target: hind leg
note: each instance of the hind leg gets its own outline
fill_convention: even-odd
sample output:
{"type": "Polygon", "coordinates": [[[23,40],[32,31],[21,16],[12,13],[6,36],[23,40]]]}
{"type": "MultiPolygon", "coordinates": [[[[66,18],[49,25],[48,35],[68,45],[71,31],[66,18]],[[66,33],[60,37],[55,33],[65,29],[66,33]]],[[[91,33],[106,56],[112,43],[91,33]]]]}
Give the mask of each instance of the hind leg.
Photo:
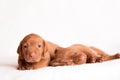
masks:
{"type": "Polygon", "coordinates": [[[109,60],[110,55],[109,55],[103,51],[95,47],[89,47],[92,49],[97,53],[97,57],[96,62],[101,62],[109,60]]]}

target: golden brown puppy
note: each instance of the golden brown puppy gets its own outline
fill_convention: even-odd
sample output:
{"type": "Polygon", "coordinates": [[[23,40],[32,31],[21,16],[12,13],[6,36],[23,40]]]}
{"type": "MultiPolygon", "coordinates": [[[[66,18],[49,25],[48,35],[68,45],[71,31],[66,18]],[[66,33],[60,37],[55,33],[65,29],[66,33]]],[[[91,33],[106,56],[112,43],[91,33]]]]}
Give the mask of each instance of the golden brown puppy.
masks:
{"type": "Polygon", "coordinates": [[[54,51],[56,47],[57,47],[59,46],[50,42],[45,41],[45,40],[38,35],[36,34],[30,34],[26,36],[25,36],[23,40],[21,41],[17,50],[18,55],[19,53],[18,64],[19,64],[18,69],[20,70],[24,70],[35,69],[43,67],[48,66],[50,60],[50,56],[53,57],[54,55],[54,51]]]}
{"type": "Polygon", "coordinates": [[[93,48],[94,52],[95,50],[98,56],[98,59],[97,57],[96,62],[101,62],[115,59],[119,59],[120,58],[120,54],[118,53],[114,55],[110,55],[103,51],[99,49],[94,47],[90,47],[92,50],[93,48]]]}
{"type": "Polygon", "coordinates": [[[56,49],[55,54],[55,55],[54,59],[50,62],[50,66],[64,66],[73,65],[82,64],[86,63],[87,59],[86,53],[85,55],[83,52],[82,52],[77,48],[69,47],[71,48],[60,48],[56,49]]]}

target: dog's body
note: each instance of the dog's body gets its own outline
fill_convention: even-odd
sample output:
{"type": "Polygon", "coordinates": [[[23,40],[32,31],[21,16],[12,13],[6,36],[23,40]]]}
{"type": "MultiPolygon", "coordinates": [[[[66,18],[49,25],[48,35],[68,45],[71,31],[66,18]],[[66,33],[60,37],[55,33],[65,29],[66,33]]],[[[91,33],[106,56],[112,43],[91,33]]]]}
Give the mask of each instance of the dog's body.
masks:
{"type": "Polygon", "coordinates": [[[86,63],[87,59],[86,53],[85,55],[83,52],[82,52],[77,48],[75,48],[75,45],[74,47],[64,48],[59,47],[55,52],[55,56],[53,60],[51,60],[50,65],[53,66],[64,66],[73,65],[82,64],[86,63]]]}
{"type": "Polygon", "coordinates": [[[97,53],[95,51],[88,47],[80,44],[77,44],[73,45],[69,47],[65,48],[61,48],[61,47],[56,50],[58,51],[55,51],[55,57],[54,58],[50,63],[51,66],[58,66],[71,65],[75,65],[87,63],[92,63],[96,62],[97,57],[97,53]]]}
{"type": "Polygon", "coordinates": [[[97,56],[98,58],[97,52],[90,48],[84,45],[80,44],[75,44],[67,48],[73,47],[71,48],[75,48],[73,49],[77,48],[82,52],[85,54],[86,54],[87,58],[87,63],[95,63],[96,61],[97,56]]]}
{"type": "Polygon", "coordinates": [[[50,57],[51,55],[53,58],[54,54],[54,52],[55,48],[59,45],[54,44],[50,42],[45,41],[44,39],[39,36],[35,34],[30,34],[28,35],[21,41],[17,51],[18,55],[19,53],[18,64],[19,64],[18,69],[20,70],[35,69],[47,66],[49,65],[50,57]]]}
{"type": "Polygon", "coordinates": [[[72,65],[76,65],[80,64],[89,63],[101,62],[110,60],[120,58],[120,54],[116,54],[112,56],[109,55],[103,51],[97,48],[93,47],[88,47],[80,44],[76,44],[69,47],[65,48],[58,48],[56,52],[55,50],[55,57],[50,63],[51,66],[57,66],[72,65]]]}

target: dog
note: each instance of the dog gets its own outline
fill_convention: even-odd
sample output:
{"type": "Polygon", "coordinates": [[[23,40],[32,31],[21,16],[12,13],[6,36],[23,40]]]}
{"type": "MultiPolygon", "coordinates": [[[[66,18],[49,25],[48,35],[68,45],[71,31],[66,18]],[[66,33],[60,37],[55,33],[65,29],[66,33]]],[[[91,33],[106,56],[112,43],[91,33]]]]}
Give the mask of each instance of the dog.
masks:
{"type": "Polygon", "coordinates": [[[24,37],[22,41],[20,43],[18,47],[17,52],[19,56],[18,57],[18,69],[21,70],[27,70],[36,69],[48,66],[50,61],[50,59],[54,57],[54,51],[58,46],[58,45],[51,43],[53,42],[46,41],[41,37],[39,35],[35,34],[31,33],[33,34],[30,34],[24,37]]]}

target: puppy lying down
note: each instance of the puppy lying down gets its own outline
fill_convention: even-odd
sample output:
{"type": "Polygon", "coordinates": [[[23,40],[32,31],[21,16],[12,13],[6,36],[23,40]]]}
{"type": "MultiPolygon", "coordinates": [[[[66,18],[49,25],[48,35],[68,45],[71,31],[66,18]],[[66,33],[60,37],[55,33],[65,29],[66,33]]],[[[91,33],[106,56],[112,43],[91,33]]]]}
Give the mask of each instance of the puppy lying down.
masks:
{"type": "Polygon", "coordinates": [[[111,56],[100,50],[94,47],[88,47],[83,45],[77,44],[71,46],[67,48],[63,48],[55,44],[48,41],[45,41],[43,38],[36,34],[30,34],[26,36],[25,36],[21,42],[20,43],[18,47],[17,52],[19,56],[18,57],[18,69],[21,70],[25,70],[36,69],[44,67],[51,65],[52,66],[59,66],[70,65],[74,65],[88,63],[92,63],[105,61],[113,59],[120,58],[120,54],[118,54],[111,56]]]}
{"type": "Polygon", "coordinates": [[[70,47],[64,48],[59,47],[59,48],[55,50],[55,56],[53,60],[51,60],[50,65],[53,66],[60,66],[75,65],[89,63],[101,62],[114,59],[120,58],[120,54],[116,54],[112,56],[111,56],[107,54],[101,50],[98,49],[94,47],[88,47],[83,45],[77,44],[71,46],[70,47]]]}

